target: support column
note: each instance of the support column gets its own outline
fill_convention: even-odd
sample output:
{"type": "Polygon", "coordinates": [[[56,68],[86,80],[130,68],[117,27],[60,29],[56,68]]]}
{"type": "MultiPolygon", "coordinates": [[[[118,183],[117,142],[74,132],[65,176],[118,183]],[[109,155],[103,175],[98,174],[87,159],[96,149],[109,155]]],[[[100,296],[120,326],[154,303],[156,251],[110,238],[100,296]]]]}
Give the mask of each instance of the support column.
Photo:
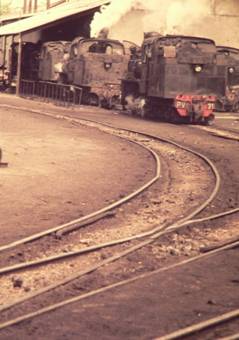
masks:
{"type": "Polygon", "coordinates": [[[17,74],[16,91],[16,95],[20,96],[20,90],[21,76],[22,60],[22,33],[19,34],[18,47],[18,55],[17,70],[17,74]]]}
{"type": "Polygon", "coordinates": [[[211,5],[212,13],[215,17],[216,13],[216,7],[217,3],[216,5],[216,0],[211,0],[211,5]]]}
{"type": "Polygon", "coordinates": [[[37,12],[38,10],[38,2],[39,1],[35,0],[34,5],[34,12],[37,12]]]}

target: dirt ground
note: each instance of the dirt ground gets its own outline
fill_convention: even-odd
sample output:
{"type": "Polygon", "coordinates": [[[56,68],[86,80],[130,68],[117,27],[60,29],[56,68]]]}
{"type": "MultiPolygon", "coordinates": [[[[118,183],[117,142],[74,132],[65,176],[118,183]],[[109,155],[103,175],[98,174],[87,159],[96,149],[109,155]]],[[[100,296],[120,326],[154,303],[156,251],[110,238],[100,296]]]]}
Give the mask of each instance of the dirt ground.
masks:
{"type": "Polygon", "coordinates": [[[63,121],[5,108],[0,110],[0,146],[3,151],[3,160],[9,163],[8,168],[0,168],[0,188],[1,192],[0,209],[1,218],[0,222],[1,238],[0,243],[3,244],[31,234],[75,219],[104,206],[137,188],[153,175],[154,167],[154,161],[149,153],[140,147],[115,137],[100,132],[95,129],[78,126],[63,121]]]}
{"type": "MultiPolygon", "coordinates": [[[[45,339],[47,330],[47,337],[52,340],[61,339],[151,339],[168,333],[178,329],[227,312],[238,308],[239,294],[238,278],[239,268],[238,248],[206,260],[155,275],[120,288],[115,289],[61,309],[41,317],[0,332],[0,339],[45,339]]],[[[203,213],[207,215],[238,207],[239,195],[239,182],[238,171],[239,167],[238,144],[234,141],[227,141],[211,136],[205,132],[189,126],[177,126],[156,122],[144,121],[101,110],[91,108],[87,109],[82,108],[74,111],[68,111],[69,116],[97,120],[110,123],[116,126],[129,127],[170,138],[207,155],[217,166],[221,174],[222,182],[218,197],[203,213]]],[[[212,225],[216,228],[220,224],[224,225],[224,233],[220,234],[220,230],[211,236],[216,240],[221,241],[234,233],[238,228],[238,214],[219,222],[215,221],[212,225]]],[[[194,339],[216,339],[239,330],[238,320],[231,325],[223,327],[218,331],[207,336],[195,336],[194,339]]],[[[200,235],[197,244],[197,250],[206,234],[212,232],[210,222],[200,226],[200,235]]],[[[47,112],[57,111],[54,107],[32,102],[31,108],[39,109],[43,108],[47,112]]],[[[112,276],[121,280],[123,276],[118,275],[117,269],[123,269],[117,263],[107,270],[113,272],[112,276]]],[[[144,255],[142,249],[141,256],[132,253],[131,261],[133,268],[135,263],[140,266],[140,262],[144,255]]],[[[89,277],[87,289],[100,281],[101,275],[89,277]]],[[[75,290],[82,294],[82,287],[80,283],[75,285],[75,290]]],[[[27,101],[16,99],[16,104],[27,105],[27,101]]],[[[170,252],[173,257],[177,258],[173,243],[170,252]]],[[[10,98],[6,95],[3,102],[11,104],[10,98]]],[[[179,256],[187,256],[185,252],[179,250],[179,256]]],[[[226,128],[229,124],[224,125],[222,118],[219,125],[226,128]]],[[[238,119],[234,115],[235,127],[238,119]]],[[[182,244],[179,234],[177,242],[182,244]]],[[[58,112],[65,111],[61,108],[58,112]]]]}
{"type": "MultiPolygon", "coordinates": [[[[228,312],[239,308],[239,253],[236,249],[190,265],[186,265],[169,271],[152,275],[146,278],[86,299],[37,318],[10,329],[0,332],[0,339],[45,339],[45,329],[49,340],[62,339],[74,340],[79,339],[154,339],[159,336],[165,335],[176,330],[228,312]]],[[[206,336],[195,335],[192,339],[207,339],[213,340],[228,335],[239,330],[239,321],[238,319],[231,325],[224,325],[218,330],[212,332],[206,336]]]]}

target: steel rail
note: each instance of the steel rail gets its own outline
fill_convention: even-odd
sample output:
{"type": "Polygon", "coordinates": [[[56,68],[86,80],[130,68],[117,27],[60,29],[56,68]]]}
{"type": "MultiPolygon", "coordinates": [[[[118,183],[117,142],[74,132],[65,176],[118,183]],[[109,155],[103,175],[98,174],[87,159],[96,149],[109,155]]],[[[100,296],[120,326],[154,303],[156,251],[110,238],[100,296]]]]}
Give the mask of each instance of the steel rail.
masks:
{"type": "Polygon", "coordinates": [[[217,194],[219,190],[221,182],[220,174],[215,165],[208,157],[199,152],[173,141],[169,139],[157,136],[153,134],[150,134],[136,130],[132,129],[120,128],[110,124],[88,119],[83,118],[77,119],[62,115],[57,114],[57,116],[53,114],[47,113],[37,110],[32,110],[32,112],[38,114],[43,115],[57,119],[65,120],[83,125],[85,121],[90,123],[97,124],[100,126],[104,126],[108,128],[120,131],[128,132],[136,134],[141,135],[148,138],[175,146],[175,147],[188,152],[196,156],[202,160],[208,165],[212,172],[215,178],[215,184],[214,189],[208,198],[208,199],[189,215],[184,218],[180,220],[180,222],[188,220],[192,218],[204,210],[213,200],[217,194]]]}
{"type": "Polygon", "coordinates": [[[234,334],[233,335],[221,338],[219,339],[222,340],[238,340],[239,338],[239,332],[234,334]]]}
{"type": "MultiPolygon", "coordinates": [[[[62,280],[43,288],[31,293],[8,304],[2,305],[0,308],[0,312],[7,310],[19,304],[57,288],[60,286],[63,286],[70,282],[83,276],[89,274],[106,265],[114,262],[142,248],[155,242],[159,237],[164,235],[175,231],[183,227],[194,223],[194,220],[186,221],[182,221],[181,225],[175,224],[172,225],[162,232],[162,227],[158,227],[151,231],[151,237],[143,241],[137,245],[129,248],[122,252],[112,256],[109,258],[99,262],[90,266],[84,270],[73,274],[62,280]]],[[[233,209],[230,213],[236,213],[233,209]]],[[[205,221],[211,218],[206,217],[208,218],[204,218],[205,221]]],[[[217,218],[217,215],[213,215],[213,217],[217,218]]],[[[196,222],[199,220],[195,220],[196,222]]]]}
{"type": "Polygon", "coordinates": [[[234,131],[229,129],[225,129],[216,127],[190,126],[190,127],[206,132],[210,133],[212,136],[229,140],[236,141],[238,142],[239,140],[239,131],[234,131]]]}
{"type": "Polygon", "coordinates": [[[146,190],[150,187],[160,179],[161,171],[161,165],[159,157],[157,153],[150,148],[136,141],[130,140],[126,137],[118,136],[118,137],[129,142],[137,145],[143,148],[148,151],[156,162],[156,167],[154,176],[142,186],[133,192],[126,196],[98,210],[87,215],[69,222],[46,230],[29,236],[7,244],[0,246],[0,252],[13,248],[20,245],[28,243],[57,232],[65,229],[66,228],[73,227],[88,221],[98,216],[100,220],[103,216],[101,215],[116,208],[117,208],[135,198],[146,190]]]}
{"type": "MultiPolygon", "coordinates": [[[[11,105],[1,104],[0,107],[5,107],[10,108],[21,111],[25,111],[49,117],[68,121],[83,125],[84,122],[88,122],[119,131],[123,131],[128,133],[132,133],[144,136],[148,138],[152,138],[158,141],[172,145],[180,149],[188,152],[195,155],[201,159],[208,165],[212,172],[215,178],[215,184],[214,189],[208,199],[202,204],[194,211],[188,216],[181,220],[180,222],[188,220],[192,218],[198,214],[208,206],[213,200],[217,194],[219,190],[220,186],[220,176],[218,171],[216,167],[209,158],[198,152],[168,139],[145,133],[136,130],[120,128],[116,127],[112,125],[91,120],[87,119],[77,119],[71,118],[67,116],[57,114],[57,115],[27,108],[21,107],[21,108],[11,105]]],[[[76,224],[84,222],[94,217],[119,206],[125,203],[145,190],[158,180],[160,176],[160,171],[158,168],[157,174],[153,180],[152,178],[152,183],[143,187],[138,191],[136,191],[131,197],[126,197],[121,200],[93,213],[65,224],[48,229],[43,232],[37,233],[2,246],[0,246],[0,252],[5,250],[10,249],[23,244],[31,242],[43,237],[67,228],[71,227],[76,224]]],[[[158,155],[150,149],[153,153],[154,157],[158,155]]],[[[117,136],[123,139],[125,138],[121,136],[117,136]]],[[[137,142],[131,140],[131,142],[135,142],[137,145],[137,142]]]]}
{"type": "Polygon", "coordinates": [[[22,111],[26,111],[44,116],[51,117],[51,118],[65,120],[70,122],[79,124],[84,125],[84,122],[88,122],[109,128],[119,131],[123,131],[128,133],[132,133],[144,136],[148,138],[154,139],[158,141],[172,145],[180,149],[188,152],[198,157],[204,161],[208,165],[212,172],[215,178],[215,186],[213,191],[207,200],[203,204],[198,207],[198,209],[192,212],[191,217],[187,216],[185,220],[189,219],[200,213],[204,208],[212,202],[219,190],[221,181],[219,173],[214,163],[207,157],[199,152],[180,144],[169,139],[157,136],[153,134],[149,134],[144,132],[132,129],[120,128],[116,126],[110,124],[84,118],[74,118],[63,115],[55,114],[57,115],[46,112],[41,111],[43,110],[36,110],[23,107],[20,108],[12,105],[0,104],[0,107],[4,107],[11,108],[22,111]]]}
{"type": "Polygon", "coordinates": [[[160,227],[161,229],[157,227],[149,231],[129,237],[113,240],[109,242],[103,243],[98,244],[78,250],[66,253],[62,253],[54,255],[41,259],[24,262],[19,263],[14,265],[0,268],[0,275],[16,272],[20,270],[31,268],[35,267],[40,265],[47,264],[57,261],[89,253],[106,248],[115,246],[127,243],[136,240],[149,237],[153,238],[169,234],[173,231],[175,231],[187,226],[194,224],[206,222],[225,217],[234,214],[239,213],[239,207],[219,214],[212,215],[208,217],[192,220],[187,221],[177,226],[173,225],[166,227],[165,231],[162,231],[159,236],[158,232],[163,229],[163,227],[160,227]]]}
{"type": "MultiPolygon", "coordinates": [[[[129,238],[125,238],[120,240],[114,240],[109,243],[93,246],[85,249],[67,253],[61,254],[56,255],[34,261],[27,262],[18,264],[0,269],[0,274],[8,273],[22,269],[24,269],[38,265],[44,264],[78,255],[97,250],[102,248],[124,243],[132,240],[150,236],[162,230],[166,226],[157,226],[150,231],[133,236],[129,238]]],[[[179,226],[185,221],[189,220],[200,212],[213,200],[217,193],[219,189],[220,183],[220,176],[214,164],[206,157],[193,150],[192,150],[172,141],[167,140],[163,139],[163,142],[166,142],[172,144],[177,147],[192,153],[196,155],[202,159],[210,166],[212,171],[214,174],[216,181],[214,189],[209,198],[201,205],[189,215],[182,219],[178,222],[179,226]]],[[[11,248],[20,244],[36,240],[36,238],[42,237],[47,235],[51,232],[55,232],[60,230],[64,230],[64,228],[69,228],[69,224],[65,225],[48,230],[42,233],[33,235],[27,238],[19,240],[10,244],[0,247],[0,251],[11,248]]],[[[104,126],[111,129],[129,132],[132,133],[132,131],[132,130],[116,128],[114,126],[107,124],[103,124],[94,121],[90,121],[90,123],[95,123],[101,126],[104,126]]],[[[152,150],[146,147],[148,151],[153,153],[154,158],[156,159],[157,165],[157,180],[160,175],[160,162],[156,153],[152,150]]],[[[77,220],[77,224],[84,222],[87,216],[87,220],[88,220],[95,216],[89,215],[77,220]]],[[[97,212],[97,215],[100,215],[104,212],[112,209],[112,204],[109,210],[109,207],[103,211],[101,210],[97,212]]],[[[76,221],[70,222],[70,226],[76,225],[76,221]]],[[[152,135],[142,134],[148,138],[152,138],[152,135]]],[[[69,118],[61,115],[61,119],[67,119],[69,118]]],[[[167,228],[173,228],[176,226],[173,224],[167,228]]],[[[162,139],[154,136],[155,139],[162,141],[162,139]]],[[[133,131],[136,135],[140,133],[137,131],[133,131]]],[[[75,120],[73,121],[79,123],[79,119],[75,120]]],[[[53,118],[57,118],[55,116],[50,114],[53,118]]],[[[70,119],[71,123],[72,121],[71,117],[70,119]]]]}
{"type": "Polygon", "coordinates": [[[196,333],[209,329],[215,326],[217,326],[228,321],[231,321],[232,319],[239,318],[239,309],[237,309],[230,312],[221,315],[193,325],[176,331],[167,335],[156,338],[155,340],[169,340],[182,339],[182,337],[187,336],[191,336],[195,334],[196,333]]]}
{"type": "MultiPolygon", "coordinates": [[[[187,224],[189,220],[203,210],[206,206],[210,204],[215,197],[219,189],[220,185],[220,176],[217,169],[213,163],[205,156],[195,151],[190,149],[170,140],[132,130],[117,128],[108,124],[104,124],[94,121],[89,121],[92,123],[102,125],[115,130],[131,132],[145,136],[149,138],[155,138],[155,139],[175,146],[183,150],[190,152],[203,160],[208,164],[212,171],[215,177],[215,184],[214,189],[208,199],[185,218],[179,220],[175,223],[170,226],[170,231],[175,230],[187,224]]],[[[110,258],[100,262],[83,271],[77,273],[56,284],[51,285],[40,290],[34,293],[28,295],[10,304],[1,307],[0,312],[9,308],[17,304],[56,288],[84,275],[96,270],[106,264],[111,263],[153,242],[162,235],[161,229],[165,226],[159,226],[150,231],[153,233],[151,238],[135,246],[131,247],[125,251],[111,257],[110,258]]],[[[69,120],[72,122],[81,123],[82,120],[74,119],[64,116],[48,114],[43,113],[40,111],[40,114],[45,115],[49,115],[56,119],[62,119],[69,120]]],[[[29,110],[38,114],[39,112],[34,110],[29,110]]],[[[84,122],[90,120],[83,120],[84,122]]],[[[21,110],[25,110],[23,107],[21,110]]]]}
{"type": "Polygon", "coordinates": [[[137,281],[151,277],[154,275],[174,269],[191,263],[197,261],[213,256],[222,252],[226,250],[229,250],[239,246],[239,240],[229,245],[221,247],[215,250],[213,250],[205,254],[202,254],[189,259],[187,259],[178,263],[164,267],[149,273],[142,274],[138,276],[109,285],[102,288],[97,289],[87,293],[79,295],[69,299],[67,299],[49,306],[41,308],[34,312],[29,313],[8,321],[0,323],[0,330],[4,329],[11,326],[14,326],[24,321],[30,320],[32,319],[66,306],[80,301],[85,299],[111,290],[115,288],[121,287],[137,281]]]}

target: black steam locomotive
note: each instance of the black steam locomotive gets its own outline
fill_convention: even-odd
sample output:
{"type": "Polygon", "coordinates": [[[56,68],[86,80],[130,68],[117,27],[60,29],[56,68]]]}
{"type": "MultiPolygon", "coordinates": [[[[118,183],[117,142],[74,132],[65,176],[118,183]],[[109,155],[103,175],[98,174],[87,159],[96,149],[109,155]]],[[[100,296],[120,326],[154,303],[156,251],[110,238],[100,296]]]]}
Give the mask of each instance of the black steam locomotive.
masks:
{"type": "Polygon", "coordinates": [[[129,48],[136,45],[127,41],[123,41],[108,39],[108,29],[105,28],[100,31],[98,38],[91,38],[77,37],[71,42],[50,42],[43,44],[40,52],[39,75],[38,79],[49,82],[61,82],[66,84],[75,85],[82,88],[82,103],[92,105],[100,105],[110,108],[120,102],[121,86],[121,79],[125,77],[130,57],[129,48]]]}
{"type": "Polygon", "coordinates": [[[23,47],[23,54],[25,62],[22,66],[22,79],[45,82],[64,83],[81,87],[83,91],[83,103],[111,107],[121,99],[123,107],[140,116],[158,118],[173,122],[203,123],[208,124],[214,120],[215,104],[223,110],[227,109],[237,111],[239,106],[239,50],[227,47],[216,47],[214,41],[209,39],[196,37],[176,35],[167,35],[163,36],[156,32],[146,33],[141,48],[130,42],[107,39],[108,31],[102,30],[101,35],[95,39],[78,37],[71,42],[61,41],[47,42],[35,48],[30,44],[23,47]]]}
{"type": "Polygon", "coordinates": [[[143,117],[158,117],[169,121],[178,122],[200,122],[208,124],[214,119],[213,112],[215,108],[216,98],[224,93],[225,74],[218,74],[217,70],[216,59],[217,51],[214,41],[208,39],[186,36],[169,35],[163,36],[156,33],[145,35],[145,37],[140,51],[136,51],[132,55],[129,65],[127,77],[122,80],[122,104],[132,112],[143,117]]]}
{"type": "Polygon", "coordinates": [[[216,107],[218,111],[230,111],[239,112],[239,49],[229,47],[221,46],[217,46],[217,61],[218,73],[225,76],[224,90],[222,95],[218,97],[217,104],[216,102],[216,107]]]}

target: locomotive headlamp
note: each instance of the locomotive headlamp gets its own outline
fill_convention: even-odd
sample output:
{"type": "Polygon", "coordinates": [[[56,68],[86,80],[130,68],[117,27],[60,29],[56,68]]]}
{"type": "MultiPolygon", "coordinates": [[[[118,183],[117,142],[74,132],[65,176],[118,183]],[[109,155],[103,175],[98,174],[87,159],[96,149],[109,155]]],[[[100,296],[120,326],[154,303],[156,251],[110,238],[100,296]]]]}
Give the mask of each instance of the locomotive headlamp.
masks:
{"type": "Polygon", "coordinates": [[[111,68],[112,64],[108,62],[107,61],[104,65],[105,69],[108,70],[111,68]]]}
{"type": "Polygon", "coordinates": [[[202,70],[202,66],[200,65],[196,65],[194,68],[194,69],[196,73],[200,73],[202,70]]]}
{"type": "Polygon", "coordinates": [[[232,67],[231,66],[228,70],[228,71],[230,74],[234,73],[235,69],[232,67]]]}

